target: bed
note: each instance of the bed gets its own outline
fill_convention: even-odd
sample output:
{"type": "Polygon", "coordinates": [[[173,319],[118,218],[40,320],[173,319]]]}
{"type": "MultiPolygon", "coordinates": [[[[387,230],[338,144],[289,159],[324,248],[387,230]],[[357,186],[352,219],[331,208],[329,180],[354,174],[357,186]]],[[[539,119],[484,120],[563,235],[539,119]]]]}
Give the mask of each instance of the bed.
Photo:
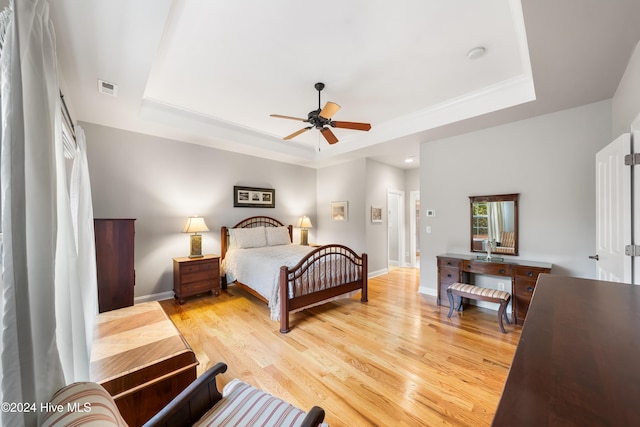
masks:
{"type": "Polygon", "coordinates": [[[255,216],[243,220],[231,228],[221,227],[221,252],[223,288],[229,283],[233,282],[269,305],[272,319],[280,321],[280,333],[290,332],[289,319],[290,313],[361,292],[361,302],[368,302],[367,254],[358,255],[351,249],[343,245],[333,244],[317,247],[312,247],[292,244],[292,225],[286,226],[274,218],[263,216],[255,216]]]}

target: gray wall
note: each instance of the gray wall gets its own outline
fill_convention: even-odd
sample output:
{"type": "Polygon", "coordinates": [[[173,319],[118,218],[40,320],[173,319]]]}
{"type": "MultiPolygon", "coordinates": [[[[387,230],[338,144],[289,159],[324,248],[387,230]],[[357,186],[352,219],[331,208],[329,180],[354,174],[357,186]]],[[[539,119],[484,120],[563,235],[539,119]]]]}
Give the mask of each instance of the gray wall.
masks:
{"type": "Polygon", "coordinates": [[[366,244],[365,213],[366,187],[365,183],[366,169],[366,159],[361,159],[320,169],[317,172],[317,212],[318,234],[317,243],[323,244],[334,243],[340,243],[350,247],[359,254],[367,250],[366,244]],[[348,201],[348,221],[331,221],[330,216],[330,203],[341,201],[348,201]]]}
{"type": "MultiPolygon", "coordinates": [[[[135,296],[140,300],[151,295],[172,291],[172,258],[189,255],[189,236],[180,232],[188,216],[202,215],[211,231],[203,234],[203,253],[220,253],[220,227],[233,225],[245,217],[257,215],[273,216],[287,224],[295,224],[301,215],[309,215],[313,225],[309,232],[309,243],[339,243],[350,247],[358,253],[368,252],[370,261],[369,272],[380,273],[387,269],[386,224],[371,224],[370,219],[370,205],[386,206],[386,189],[404,190],[406,176],[403,170],[370,160],[363,159],[319,170],[131,132],[88,123],[80,123],[86,132],[95,218],[137,218],[135,252],[136,281],[135,296]],[[276,208],[233,208],[233,185],[276,188],[276,208]],[[349,221],[341,222],[330,221],[330,205],[331,201],[347,201],[349,205],[349,221]]],[[[294,228],[294,242],[299,242],[299,230],[294,228]]]]}
{"type": "MultiPolygon", "coordinates": [[[[370,159],[360,159],[318,170],[317,181],[318,209],[318,243],[344,243],[358,253],[367,252],[369,260],[369,273],[375,275],[387,272],[387,216],[386,212],[387,200],[387,190],[405,190],[405,171],[370,159]],[[335,201],[349,201],[349,220],[346,222],[330,221],[330,203],[335,201]],[[383,207],[383,223],[371,223],[371,206],[383,207]]],[[[408,233],[408,222],[406,228],[408,233]]]]}
{"type": "MultiPolygon", "coordinates": [[[[203,253],[220,253],[220,227],[233,225],[245,217],[256,215],[270,215],[288,224],[295,224],[298,217],[305,214],[312,216],[316,211],[316,171],[313,169],[130,132],[88,123],[81,123],[87,137],[87,147],[95,218],[136,218],[135,264],[136,270],[135,296],[139,297],[171,291],[173,286],[172,269],[172,258],[189,255],[189,236],[180,232],[188,216],[202,215],[211,231],[203,234],[203,253]],[[276,188],[276,209],[260,208],[233,208],[233,185],[276,188]]],[[[294,241],[299,241],[299,232],[294,228],[294,241]]],[[[310,242],[315,240],[313,228],[310,232],[310,242]]]]}
{"type": "Polygon", "coordinates": [[[421,292],[435,294],[437,280],[436,255],[447,252],[469,253],[469,195],[520,193],[520,239],[519,243],[520,259],[554,263],[554,273],[575,275],[581,277],[594,277],[595,264],[587,258],[595,249],[595,153],[611,141],[611,100],[592,104],[487,129],[455,137],[422,144],[420,184],[421,194],[421,292]],[[437,216],[428,218],[424,215],[425,209],[435,209],[437,216]],[[432,234],[424,234],[424,228],[429,224],[432,228],[432,234]]]}
{"type": "MultiPolygon", "coordinates": [[[[405,191],[405,172],[400,169],[369,159],[366,162],[366,189],[365,214],[366,250],[369,255],[369,272],[385,272],[387,268],[388,254],[387,248],[388,244],[388,231],[387,190],[405,191]],[[383,210],[382,223],[371,223],[371,206],[381,207],[383,210]]],[[[408,194],[405,194],[405,200],[408,200],[408,194]]],[[[410,224],[406,222],[406,230],[410,224]]]]}

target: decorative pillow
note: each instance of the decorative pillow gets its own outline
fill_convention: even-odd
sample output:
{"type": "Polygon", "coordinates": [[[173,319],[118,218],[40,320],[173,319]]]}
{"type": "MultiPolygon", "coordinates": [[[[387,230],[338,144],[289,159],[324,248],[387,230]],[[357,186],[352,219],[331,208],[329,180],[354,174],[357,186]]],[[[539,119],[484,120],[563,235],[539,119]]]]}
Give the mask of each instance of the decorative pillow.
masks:
{"type": "Polygon", "coordinates": [[[269,246],[282,245],[286,245],[291,244],[288,227],[265,227],[267,244],[269,246]]]}
{"type": "Polygon", "coordinates": [[[232,234],[235,241],[236,247],[240,249],[245,248],[263,247],[267,245],[266,235],[264,225],[259,227],[249,228],[242,228],[232,229],[232,234]]]}

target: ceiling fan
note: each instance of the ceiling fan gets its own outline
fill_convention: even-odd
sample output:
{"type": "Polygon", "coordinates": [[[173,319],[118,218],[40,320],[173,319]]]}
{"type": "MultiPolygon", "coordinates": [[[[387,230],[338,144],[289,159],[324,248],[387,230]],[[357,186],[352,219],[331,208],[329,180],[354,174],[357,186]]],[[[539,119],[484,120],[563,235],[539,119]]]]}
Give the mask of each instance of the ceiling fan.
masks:
{"type": "Polygon", "coordinates": [[[315,84],[315,88],[318,92],[318,109],[308,113],[307,119],[276,114],[271,114],[270,117],[282,118],[300,121],[311,125],[301,129],[283,138],[285,140],[289,140],[315,127],[319,130],[329,144],[335,144],[339,140],[331,130],[330,127],[367,131],[371,129],[371,125],[368,123],[337,121],[330,120],[333,116],[341,107],[337,104],[329,101],[321,110],[321,92],[325,87],[324,83],[319,82],[315,84]]]}

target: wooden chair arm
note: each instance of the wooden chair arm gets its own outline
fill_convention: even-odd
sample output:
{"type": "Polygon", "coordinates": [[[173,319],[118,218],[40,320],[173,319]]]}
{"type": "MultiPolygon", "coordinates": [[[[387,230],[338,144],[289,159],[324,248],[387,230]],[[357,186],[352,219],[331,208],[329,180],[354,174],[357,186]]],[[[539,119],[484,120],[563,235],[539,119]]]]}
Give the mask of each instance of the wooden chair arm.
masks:
{"type": "Polygon", "coordinates": [[[227,371],[227,365],[220,362],[205,372],[186,388],[159,412],[142,426],[145,427],[184,427],[191,426],[198,420],[217,402],[222,399],[222,395],[217,388],[216,381],[216,376],[227,371]]]}
{"type": "Polygon", "coordinates": [[[317,406],[313,406],[304,419],[301,424],[301,427],[316,427],[324,421],[325,411],[321,408],[317,406]]]}

